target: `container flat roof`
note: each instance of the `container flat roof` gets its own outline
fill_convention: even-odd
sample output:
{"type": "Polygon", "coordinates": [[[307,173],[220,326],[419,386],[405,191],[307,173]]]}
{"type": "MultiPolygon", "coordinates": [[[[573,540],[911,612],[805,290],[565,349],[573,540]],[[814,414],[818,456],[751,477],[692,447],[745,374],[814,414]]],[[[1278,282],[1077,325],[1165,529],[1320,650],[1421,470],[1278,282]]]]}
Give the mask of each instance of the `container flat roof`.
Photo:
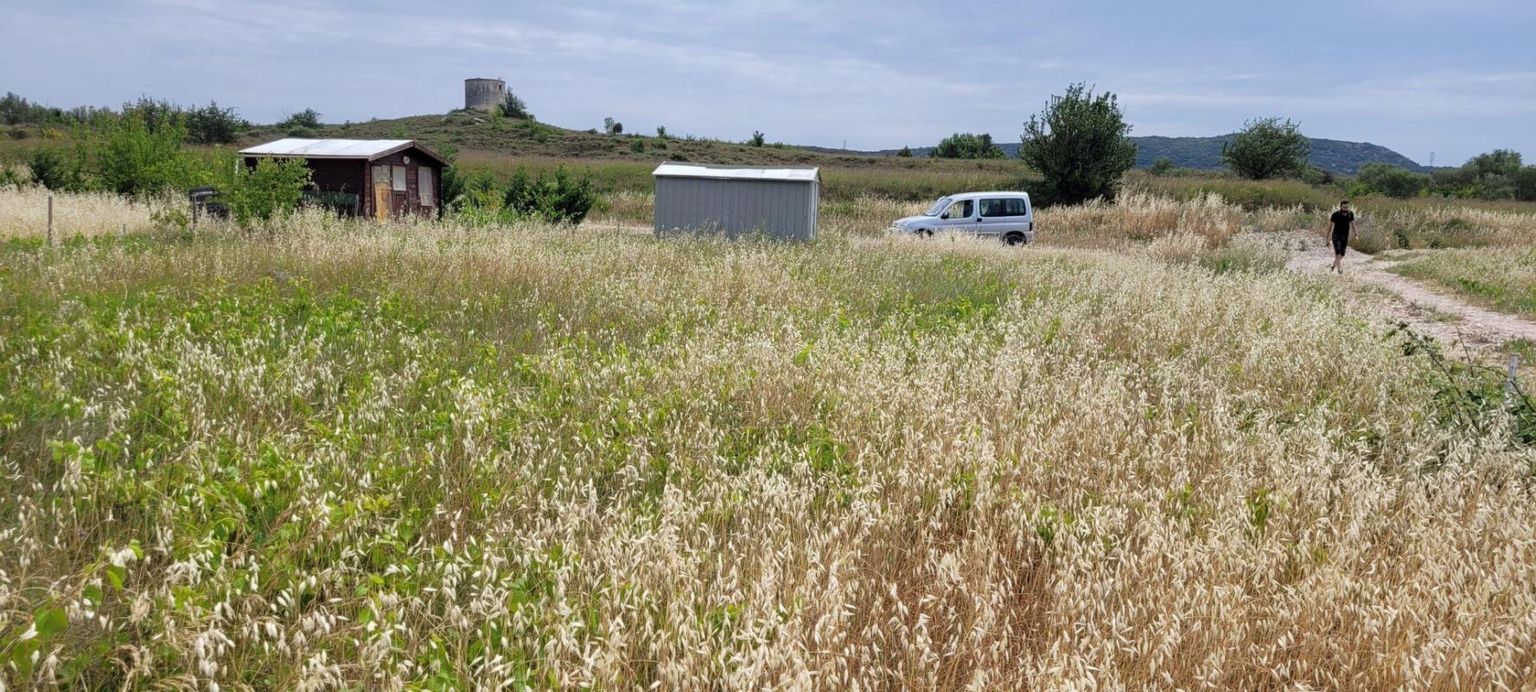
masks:
{"type": "Polygon", "coordinates": [[[667,162],[660,165],[652,174],[657,177],[669,177],[758,180],[810,182],[819,180],[819,168],[760,168],[679,163],[667,162]]]}
{"type": "Polygon", "coordinates": [[[252,156],[346,159],[361,159],[370,160],[415,147],[440,162],[446,163],[441,156],[412,140],[374,140],[285,138],[241,150],[240,155],[252,156]]]}

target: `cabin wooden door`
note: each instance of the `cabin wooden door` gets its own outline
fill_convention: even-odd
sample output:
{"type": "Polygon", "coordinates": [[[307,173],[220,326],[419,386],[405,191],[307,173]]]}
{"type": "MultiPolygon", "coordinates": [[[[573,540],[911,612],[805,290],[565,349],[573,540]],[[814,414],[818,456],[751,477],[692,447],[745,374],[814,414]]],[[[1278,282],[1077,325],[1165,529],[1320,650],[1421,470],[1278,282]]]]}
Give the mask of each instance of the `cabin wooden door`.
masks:
{"type": "Polygon", "coordinates": [[[372,167],[372,186],[374,219],[382,221],[389,220],[393,205],[393,196],[390,171],[390,166],[378,165],[372,167]]]}

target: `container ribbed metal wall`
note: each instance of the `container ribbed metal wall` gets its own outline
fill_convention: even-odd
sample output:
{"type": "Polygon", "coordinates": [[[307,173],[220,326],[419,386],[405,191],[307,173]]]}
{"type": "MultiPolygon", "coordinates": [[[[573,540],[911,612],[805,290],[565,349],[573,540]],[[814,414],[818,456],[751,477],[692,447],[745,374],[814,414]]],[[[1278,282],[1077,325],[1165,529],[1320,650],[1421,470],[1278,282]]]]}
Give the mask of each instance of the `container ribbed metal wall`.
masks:
{"type": "Polygon", "coordinates": [[[489,112],[504,102],[506,91],[506,84],[502,79],[479,78],[465,79],[465,109],[489,112]]]}
{"type": "Polygon", "coordinates": [[[786,240],[809,240],[814,238],[818,219],[819,181],[799,181],[723,179],[657,176],[655,196],[655,231],[660,236],[682,233],[720,233],[732,238],[755,234],[786,240]]]}

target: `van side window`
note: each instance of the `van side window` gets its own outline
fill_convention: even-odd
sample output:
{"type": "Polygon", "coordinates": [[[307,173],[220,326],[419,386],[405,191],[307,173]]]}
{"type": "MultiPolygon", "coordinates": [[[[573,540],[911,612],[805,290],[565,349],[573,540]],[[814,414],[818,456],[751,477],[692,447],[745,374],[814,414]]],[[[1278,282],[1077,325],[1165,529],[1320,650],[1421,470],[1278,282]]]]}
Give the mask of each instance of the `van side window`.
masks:
{"type": "Polygon", "coordinates": [[[958,219],[971,218],[973,214],[973,200],[958,201],[951,205],[944,215],[945,219],[958,219]]]}
{"type": "Polygon", "coordinates": [[[982,200],[982,217],[1016,217],[1028,215],[1028,208],[1024,199],[1018,198],[1010,198],[1006,199],[992,199],[982,200]]]}

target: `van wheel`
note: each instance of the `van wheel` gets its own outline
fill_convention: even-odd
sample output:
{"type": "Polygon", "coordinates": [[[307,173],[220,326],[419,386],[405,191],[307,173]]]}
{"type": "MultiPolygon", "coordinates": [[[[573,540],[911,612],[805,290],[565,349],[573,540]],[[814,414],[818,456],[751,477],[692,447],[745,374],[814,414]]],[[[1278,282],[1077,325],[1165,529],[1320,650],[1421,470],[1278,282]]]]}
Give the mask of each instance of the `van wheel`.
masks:
{"type": "Polygon", "coordinates": [[[927,238],[931,238],[934,234],[933,230],[929,229],[920,229],[915,233],[920,237],[927,238]]]}
{"type": "Polygon", "coordinates": [[[1004,241],[1008,246],[1021,246],[1027,243],[1026,237],[1022,234],[1014,233],[1005,236],[1004,241]]]}

